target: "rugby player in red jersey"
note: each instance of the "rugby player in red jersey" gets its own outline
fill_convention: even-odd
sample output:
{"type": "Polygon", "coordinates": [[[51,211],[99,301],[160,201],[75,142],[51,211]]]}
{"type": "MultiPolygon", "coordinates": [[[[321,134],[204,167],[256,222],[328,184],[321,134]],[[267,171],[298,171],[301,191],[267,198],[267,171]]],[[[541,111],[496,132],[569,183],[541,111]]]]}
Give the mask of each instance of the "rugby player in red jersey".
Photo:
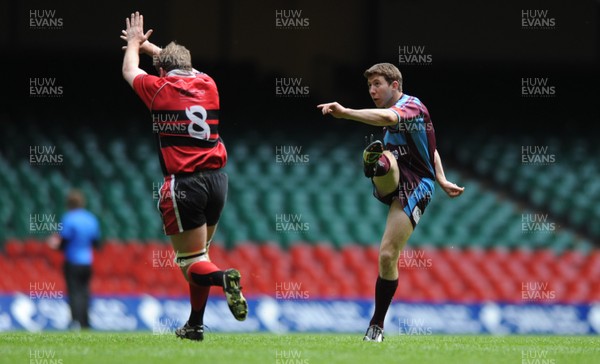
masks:
{"type": "Polygon", "coordinates": [[[433,194],[435,180],[450,197],[459,196],[464,191],[464,187],[460,187],[446,179],[439,154],[436,148],[435,132],[427,108],[418,98],[404,94],[402,90],[402,76],[397,67],[388,63],[381,63],[371,67],[363,73],[368,82],[369,92],[376,108],[372,109],[349,109],[335,102],[318,105],[324,115],[356,121],[370,125],[384,127],[383,143],[378,140],[371,142],[363,153],[364,170],[365,176],[372,179],[374,196],[383,203],[390,206],[385,229],[381,242],[379,254],[379,274],[376,282],[375,295],[375,310],[364,338],[365,341],[383,342],[384,320],[398,285],[398,263],[401,252],[419,221],[433,194]]]}
{"type": "Polygon", "coordinates": [[[248,305],[241,292],[240,273],[237,269],[222,270],[209,260],[208,250],[227,196],[228,177],[221,169],[226,165],[227,153],[218,133],[219,117],[219,97],[216,84],[211,77],[192,68],[190,52],[183,46],[171,43],[162,49],[147,41],[153,30],[143,33],[143,16],[136,12],[126,19],[126,29],[121,37],[127,42],[122,69],[122,75],[149,109],[152,116],[152,125],[157,141],[159,159],[165,180],[161,187],[158,205],[163,221],[165,233],[169,235],[176,254],[176,261],[189,284],[191,311],[189,319],[184,326],[176,330],[177,337],[193,340],[203,340],[203,317],[211,285],[223,287],[230,310],[236,319],[242,321],[247,317],[248,305]],[[151,55],[160,77],[148,74],[139,67],[139,52],[151,55]]]}

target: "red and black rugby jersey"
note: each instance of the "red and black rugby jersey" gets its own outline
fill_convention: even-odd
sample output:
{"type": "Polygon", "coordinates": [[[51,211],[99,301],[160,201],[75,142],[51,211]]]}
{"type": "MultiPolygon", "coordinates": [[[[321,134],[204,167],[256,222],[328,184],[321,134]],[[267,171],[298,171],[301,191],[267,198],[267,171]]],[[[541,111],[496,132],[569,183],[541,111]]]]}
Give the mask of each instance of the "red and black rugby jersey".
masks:
{"type": "Polygon", "coordinates": [[[191,173],[201,170],[218,169],[225,166],[227,159],[226,149],[219,137],[218,131],[219,119],[219,98],[217,86],[212,78],[203,73],[176,70],[169,72],[164,78],[145,74],[139,75],[134,79],[133,86],[134,90],[150,110],[152,118],[152,130],[156,135],[158,146],[159,158],[164,175],[191,173]]]}

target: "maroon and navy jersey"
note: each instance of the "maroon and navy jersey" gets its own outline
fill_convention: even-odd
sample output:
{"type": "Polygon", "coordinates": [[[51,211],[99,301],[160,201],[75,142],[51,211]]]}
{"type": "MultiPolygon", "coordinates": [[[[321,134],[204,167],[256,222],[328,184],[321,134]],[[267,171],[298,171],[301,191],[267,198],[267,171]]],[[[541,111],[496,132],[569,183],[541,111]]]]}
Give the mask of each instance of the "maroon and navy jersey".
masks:
{"type": "Polygon", "coordinates": [[[133,88],[151,112],[153,130],[157,137],[158,149],[161,166],[164,175],[191,173],[202,170],[218,169],[225,166],[227,159],[226,149],[218,134],[219,116],[219,97],[217,87],[213,79],[204,73],[176,70],[169,72],[164,78],[146,74],[139,75],[134,79],[133,88]]]}
{"type": "Polygon", "coordinates": [[[389,109],[398,115],[398,123],[394,125],[385,128],[384,143],[386,149],[390,150],[397,160],[400,171],[401,178],[403,178],[409,183],[415,183],[415,187],[423,177],[435,180],[434,155],[436,147],[435,131],[428,111],[424,104],[417,98],[409,95],[403,94],[396,104],[389,109]]]}

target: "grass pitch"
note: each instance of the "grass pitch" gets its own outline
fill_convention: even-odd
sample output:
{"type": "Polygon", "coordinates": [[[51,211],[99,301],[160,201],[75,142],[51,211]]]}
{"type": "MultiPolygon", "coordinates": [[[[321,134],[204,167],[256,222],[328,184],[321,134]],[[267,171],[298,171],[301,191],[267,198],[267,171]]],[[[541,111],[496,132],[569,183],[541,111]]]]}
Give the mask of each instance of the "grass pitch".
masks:
{"type": "Polygon", "coordinates": [[[52,363],[57,364],[80,363],[242,363],[305,364],[330,363],[437,363],[454,364],[480,363],[543,364],[600,363],[600,337],[594,336],[458,336],[438,335],[388,336],[383,343],[362,342],[361,334],[297,334],[281,335],[257,333],[253,334],[224,334],[206,332],[203,343],[177,339],[174,335],[154,335],[150,333],[119,333],[87,332],[77,333],[51,332],[41,333],[9,332],[0,334],[0,363],[52,363]]]}

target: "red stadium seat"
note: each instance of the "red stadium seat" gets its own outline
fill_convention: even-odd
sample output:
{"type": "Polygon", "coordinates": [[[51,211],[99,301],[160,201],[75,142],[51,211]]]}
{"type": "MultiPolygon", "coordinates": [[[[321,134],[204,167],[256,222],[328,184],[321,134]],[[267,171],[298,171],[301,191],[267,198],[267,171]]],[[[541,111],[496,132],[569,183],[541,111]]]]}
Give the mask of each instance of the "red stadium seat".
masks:
{"type": "Polygon", "coordinates": [[[168,249],[172,249],[170,244],[166,244],[159,241],[153,240],[149,241],[145,244],[145,248],[143,254],[143,259],[148,262],[151,262],[156,256],[159,252],[168,251],[168,249]]]}
{"type": "Polygon", "coordinates": [[[348,273],[345,267],[342,262],[341,258],[331,256],[328,260],[322,262],[321,265],[323,268],[328,279],[328,280],[332,280],[337,282],[342,281],[348,278],[348,273]]]}
{"type": "Polygon", "coordinates": [[[555,275],[551,267],[553,263],[537,263],[531,265],[531,271],[533,275],[528,277],[524,277],[522,280],[533,279],[540,281],[550,281],[555,275]]]}
{"type": "Polygon", "coordinates": [[[210,260],[218,266],[233,266],[228,259],[228,253],[221,244],[216,243],[212,242],[209,250],[209,254],[210,260]]]}
{"type": "Polygon", "coordinates": [[[349,245],[342,248],[341,253],[344,266],[349,270],[358,271],[362,270],[368,261],[364,250],[362,247],[355,245],[349,245]]]}
{"type": "Polygon", "coordinates": [[[442,285],[438,284],[436,284],[426,288],[425,296],[428,301],[440,303],[445,301],[449,299],[446,295],[442,285]]]}
{"type": "Polygon", "coordinates": [[[336,259],[338,255],[334,248],[330,244],[326,243],[316,243],[313,247],[313,253],[316,260],[323,263],[333,259],[336,259]]]}
{"type": "Polygon", "coordinates": [[[376,265],[378,265],[379,250],[379,246],[370,246],[365,249],[365,255],[367,259],[368,260],[376,265]]]}
{"type": "Polygon", "coordinates": [[[187,285],[184,286],[179,284],[174,284],[167,287],[166,288],[166,295],[173,298],[180,298],[184,297],[187,298],[188,296],[188,292],[189,290],[187,285]]]}
{"type": "MultiPolygon", "coordinates": [[[[587,254],[577,251],[566,251],[558,255],[550,250],[515,250],[470,248],[466,250],[443,248],[418,250],[416,260],[427,265],[414,266],[401,264],[399,286],[395,297],[402,300],[440,302],[448,301],[465,302],[501,301],[523,303],[523,284],[530,282],[548,283],[547,292],[554,292],[554,302],[579,303],[600,301],[600,290],[591,289],[600,285],[600,249],[587,254]]],[[[338,251],[329,244],[311,244],[299,241],[293,243],[286,252],[278,244],[271,242],[260,244],[244,241],[228,251],[219,243],[213,243],[210,253],[213,261],[222,269],[234,267],[242,271],[245,294],[249,297],[260,294],[276,296],[279,284],[297,284],[312,298],[353,298],[372,299],[378,270],[378,246],[345,245],[338,251]]],[[[173,265],[174,253],[170,245],[160,241],[151,241],[147,245],[132,239],[124,243],[114,240],[107,242],[95,255],[92,289],[94,294],[147,294],[187,298],[188,287],[178,268],[173,265]],[[157,259],[163,263],[159,267],[154,263],[157,259]]],[[[41,241],[33,239],[21,242],[15,238],[5,242],[5,254],[0,256],[0,266],[20,274],[0,278],[0,291],[28,291],[31,282],[52,281],[64,290],[64,278],[62,274],[63,254],[50,248],[41,241]]],[[[211,294],[222,296],[221,290],[212,290],[211,294]]]]}
{"type": "Polygon", "coordinates": [[[283,255],[287,255],[281,249],[280,245],[275,242],[266,242],[259,246],[260,254],[262,258],[272,262],[280,259],[283,255]]]}
{"type": "Polygon", "coordinates": [[[566,295],[565,300],[572,303],[582,303],[586,302],[590,292],[590,284],[584,280],[576,280],[569,283],[566,288],[566,295]]]}
{"type": "Polygon", "coordinates": [[[301,244],[296,244],[289,247],[289,252],[291,259],[292,266],[298,269],[301,269],[305,267],[311,267],[315,265],[312,249],[309,245],[301,244]]]}
{"type": "Polygon", "coordinates": [[[42,255],[44,250],[44,247],[45,243],[39,240],[35,239],[28,239],[24,241],[24,249],[23,254],[24,254],[28,256],[35,256],[42,255]]]}
{"type": "MultiPolygon", "coordinates": [[[[527,270],[525,265],[521,262],[517,260],[513,260],[510,256],[507,260],[501,262],[501,264],[506,273],[506,279],[512,280],[519,281],[527,280],[533,278],[528,270],[527,270]]],[[[539,264],[538,268],[541,269],[545,266],[539,264]]]]}
{"type": "Polygon", "coordinates": [[[600,277],[600,254],[591,253],[587,256],[581,267],[581,275],[585,277],[600,277]]]}
{"type": "Polygon", "coordinates": [[[485,250],[474,247],[470,247],[470,248],[465,249],[462,253],[463,258],[473,263],[477,263],[478,264],[482,262],[486,262],[487,254],[485,250]]]}
{"type": "Polygon", "coordinates": [[[551,266],[553,276],[558,277],[564,280],[569,281],[576,280],[580,279],[582,262],[569,261],[569,259],[565,259],[562,257],[555,261],[551,266]]]}
{"type": "Polygon", "coordinates": [[[126,251],[125,246],[125,245],[118,241],[114,240],[108,240],[103,245],[101,250],[102,254],[104,254],[108,256],[113,257],[113,259],[118,259],[119,256],[124,255],[126,251]]]}
{"type": "Polygon", "coordinates": [[[145,246],[142,242],[135,240],[130,240],[125,244],[125,248],[126,254],[130,255],[135,260],[139,259],[143,257],[145,252],[145,246]]]}
{"type": "Polygon", "coordinates": [[[552,251],[548,249],[541,249],[533,252],[531,259],[536,264],[546,263],[552,261],[556,259],[556,254],[552,251]]]}
{"type": "Polygon", "coordinates": [[[250,261],[256,262],[261,260],[260,251],[258,246],[252,242],[248,241],[246,242],[242,242],[235,247],[235,250],[240,252],[240,258],[250,261]]]}
{"type": "Polygon", "coordinates": [[[577,267],[581,266],[585,262],[587,258],[586,257],[582,252],[574,250],[566,250],[559,256],[558,257],[561,262],[567,263],[573,266],[577,267]]]}
{"type": "Polygon", "coordinates": [[[271,264],[270,266],[267,266],[269,274],[270,281],[274,282],[278,282],[289,281],[291,274],[290,264],[289,263],[289,259],[285,258],[283,262],[279,262],[275,264],[271,264]]]}
{"type": "Polygon", "coordinates": [[[64,255],[61,251],[53,250],[52,249],[46,253],[46,258],[50,266],[54,268],[55,269],[62,269],[62,268],[64,264],[64,255]]]}
{"type": "Polygon", "coordinates": [[[23,253],[24,249],[24,243],[17,239],[9,239],[5,242],[4,247],[7,256],[10,257],[15,257],[19,256],[23,253]]]}

